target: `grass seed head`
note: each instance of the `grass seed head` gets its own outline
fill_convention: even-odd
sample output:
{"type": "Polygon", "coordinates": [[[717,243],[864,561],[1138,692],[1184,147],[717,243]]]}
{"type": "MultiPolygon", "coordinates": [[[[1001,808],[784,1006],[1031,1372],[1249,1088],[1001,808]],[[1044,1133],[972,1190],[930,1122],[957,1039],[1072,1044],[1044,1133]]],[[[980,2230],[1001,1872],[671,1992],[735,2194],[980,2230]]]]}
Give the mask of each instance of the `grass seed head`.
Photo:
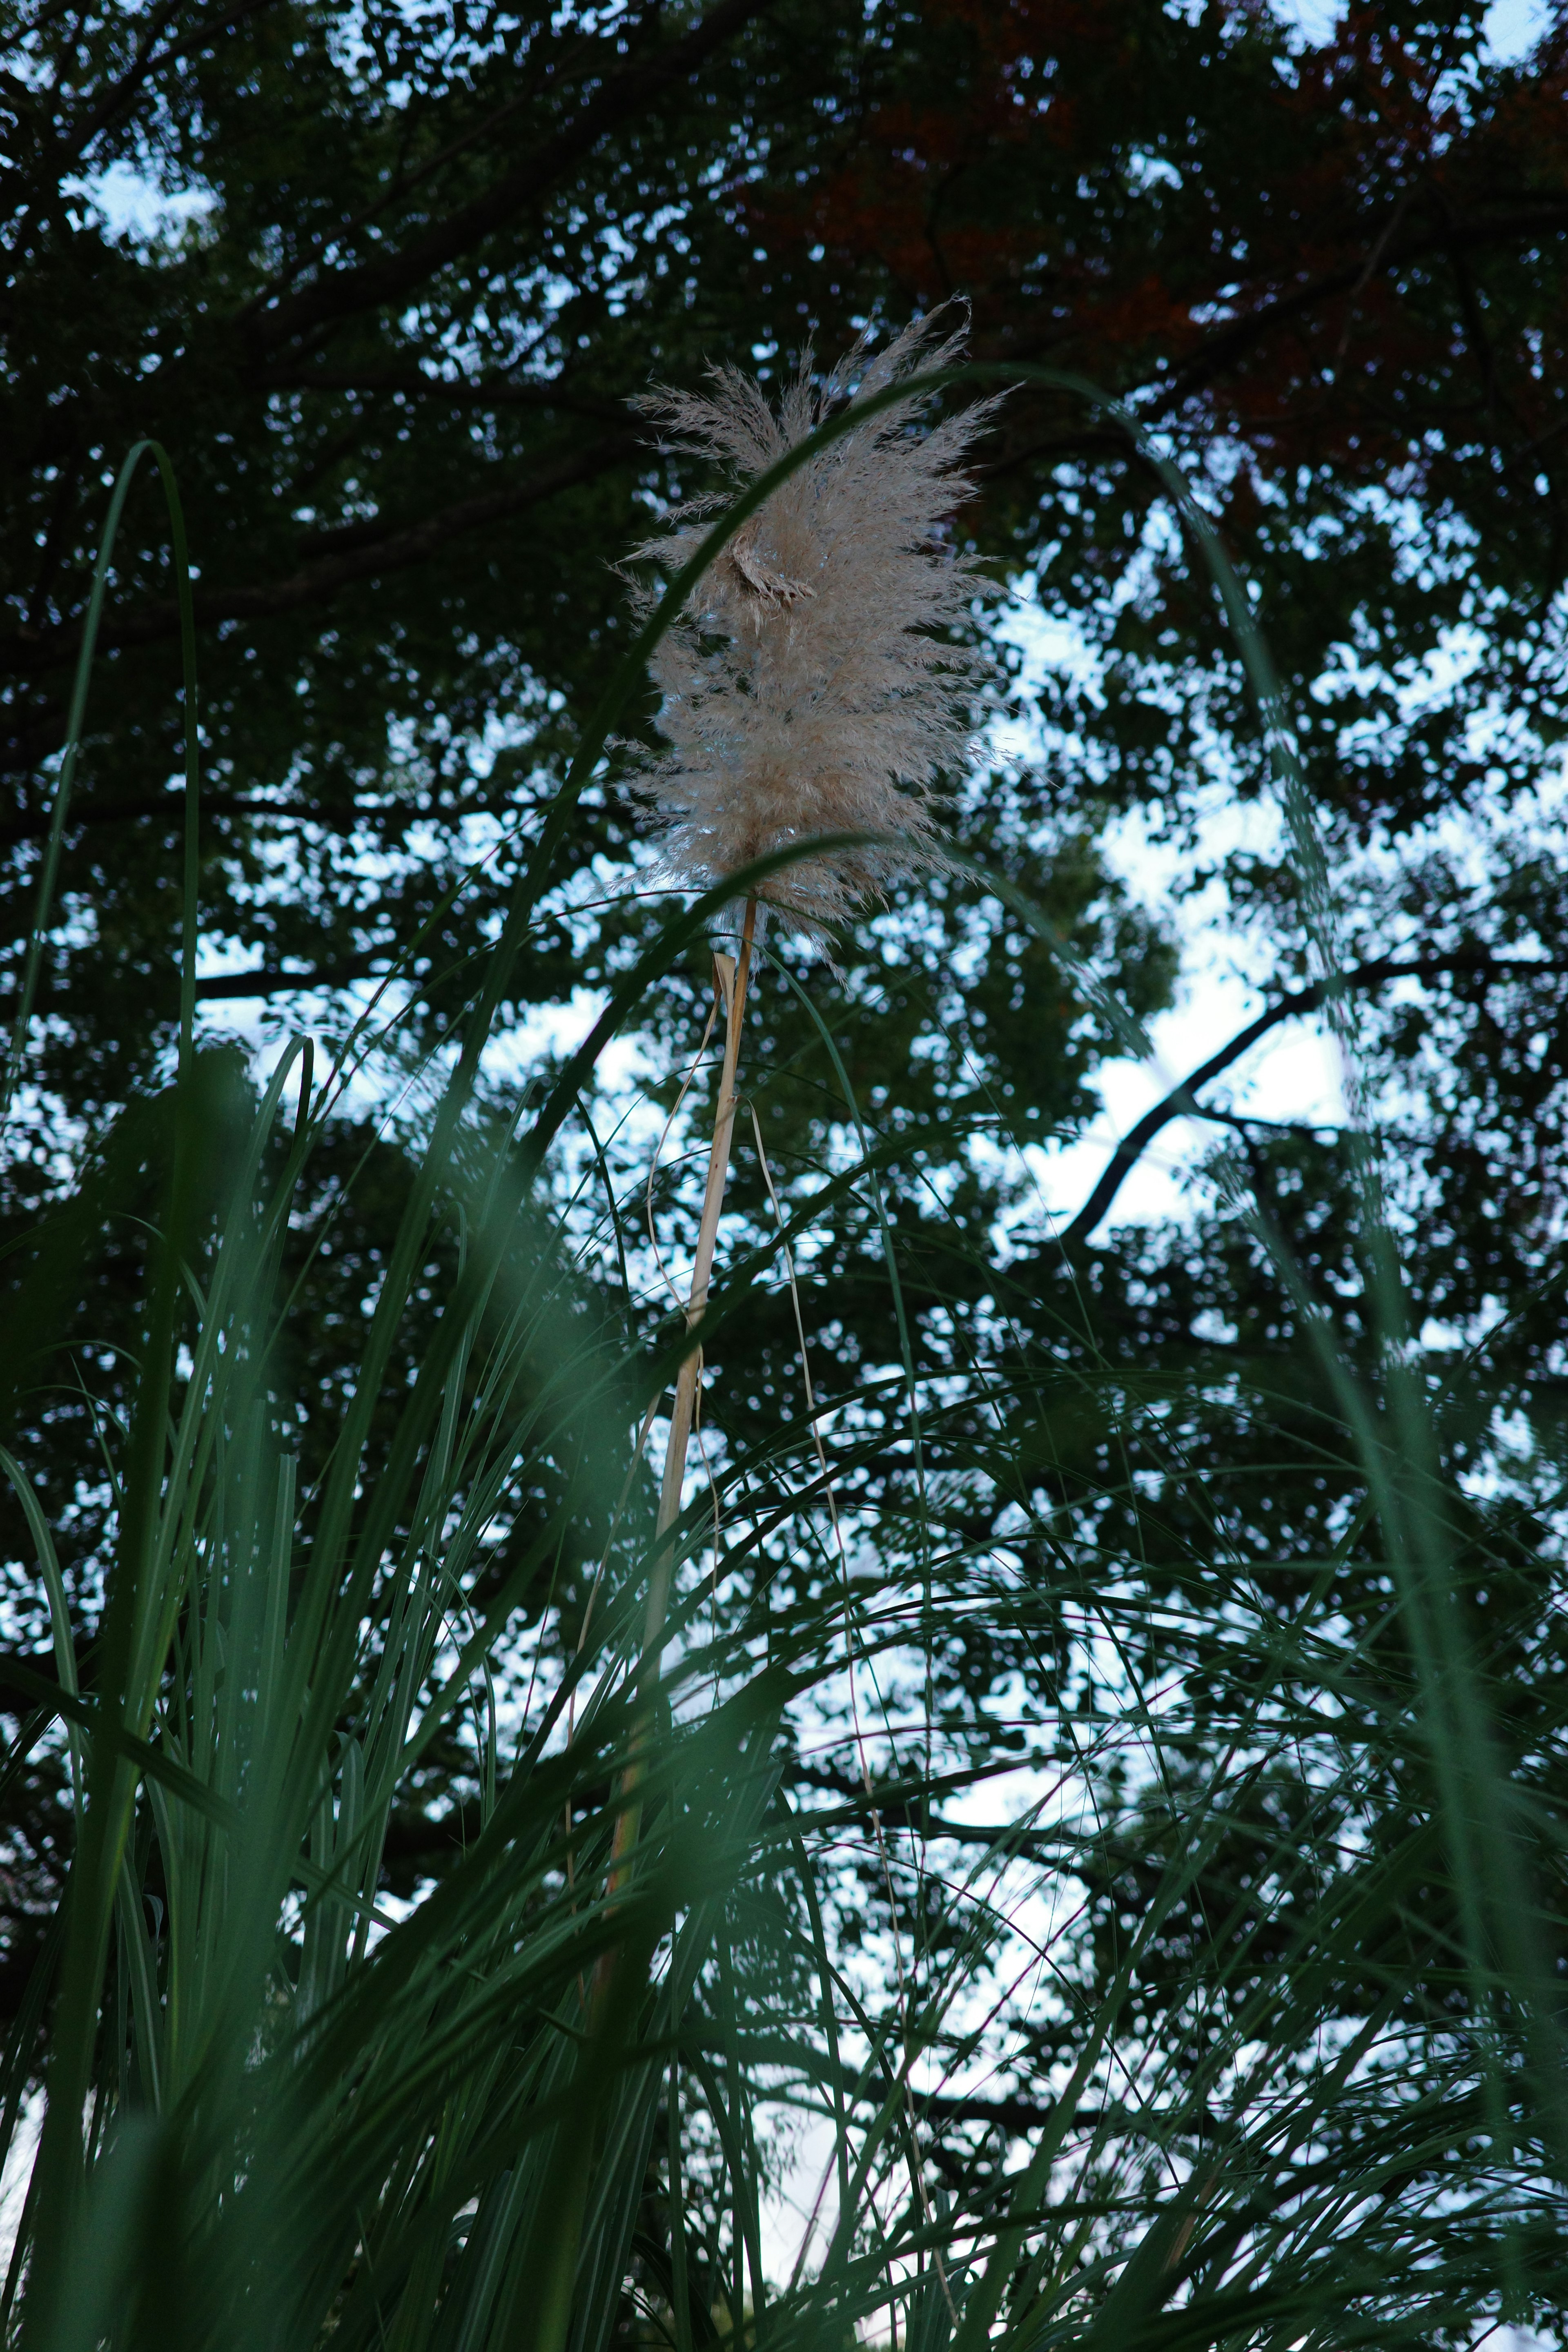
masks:
{"type": "Polygon", "coordinates": [[[760,896],[795,929],[821,937],[916,867],[941,862],[932,791],[966,759],[989,659],[960,636],[976,589],[973,560],[952,549],[946,520],[973,489],[961,463],[996,404],[988,400],[931,425],[918,374],[962,356],[963,331],[943,336],[930,318],[911,324],[879,357],[868,357],[866,338],[820,385],[813,383],[808,352],[775,413],[760,386],[731,366],[713,369],[706,394],[662,389],[646,403],[667,446],[721,462],[730,487],[674,510],[665,530],[635,551],[674,571],[689,558],[727,501],[844,405],[908,378],[911,392],[803,464],[744,525],[705,574],[652,657],[665,750],[644,765],[639,787],[651,804],[667,879],[708,889],[761,856],[831,833],[872,834],[874,843],[808,857],[770,877],[760,896]]]}

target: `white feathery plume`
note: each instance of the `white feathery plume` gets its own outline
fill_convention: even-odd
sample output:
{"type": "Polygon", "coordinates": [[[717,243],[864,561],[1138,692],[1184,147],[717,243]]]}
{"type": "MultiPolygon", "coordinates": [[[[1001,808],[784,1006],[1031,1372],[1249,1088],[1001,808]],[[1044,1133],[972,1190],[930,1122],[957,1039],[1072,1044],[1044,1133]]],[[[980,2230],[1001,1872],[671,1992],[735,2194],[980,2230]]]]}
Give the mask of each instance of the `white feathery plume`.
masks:
{"type": "MultiPolygon", "coordinates": [[[[913,867],[941,862],[930,792],[968,752],[977,690],[992,664],[943,634],[965,616],[975,589],[973,562],[945,542],[943,521],[973,488],[960,464],[996,404],[989,400],[921,430],[926,396],[913,384],[909,399],[885,407],[804,464],[763,504],[710,567],[651,660],[667,751],[645,764],[639,788],[654,805],[666,878],[707,889],[763,855],[829,833],[875,834],[876,845],[834,851],[780,869],[758,894],[796,929],[821,935],[913,867]]],[[[961,357],[963,330],[940,337],[931,317],[910,325],[881,355],[867,361],[866,339],[816,387],[807,354],[774,414],[760,386],[731,366],[715,368],[706,394],[661,388],[642,405],[658,420],[666,446],[721,461],[730,488],[677,509],[665,531],[635,551],[675,571],[696,551],[715,513],[834,413],[907,377],[961,357]]]]}

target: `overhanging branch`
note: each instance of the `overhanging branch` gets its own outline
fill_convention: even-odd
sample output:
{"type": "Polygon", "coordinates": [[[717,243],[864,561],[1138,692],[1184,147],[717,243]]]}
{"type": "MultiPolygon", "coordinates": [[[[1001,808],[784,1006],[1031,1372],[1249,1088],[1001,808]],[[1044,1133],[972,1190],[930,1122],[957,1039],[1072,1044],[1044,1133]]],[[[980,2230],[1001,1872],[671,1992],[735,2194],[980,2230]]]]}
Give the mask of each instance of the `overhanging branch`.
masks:
{"type": "Polygon", "coordinates": [[[708,58],[773,4],[773,0],[721,0],[683,37],[667,45],[635,48],[605,75],[596,92],[577,116],[472,201],[433,224],[404,248],[331,273],[250,317],[246,325],[254,341],[266,348],[300,341],[347,317],[401,299],[488,238],[584,158],[622,121],[647,110],[669,86],[688,80],[708,58]]]}
{"type": "MultiPolygon", "coordinates": [[[[1321,1009],[1330,992],[1324,983],[1313,983],[1294,992],[1264,1011],[1147,1112],[1119,1144],[1084,1205],[1058,1237],[1064,1246],[1084,1244],[1110,1209],[1125,1178],[1163,1128],[1180,1116],[1207,1117],[1195,1099],[1197,1090],[1234,1065],[1253,1045],[1283,1022],[1321,1009]]],[[[1430,979],[1469,971],[1493,977],[1560,975],[1568,971],[1568,961],[1558,959],[1510,959],[1473,950],[1408,959],[1376,959],[1341,976],[1335,985],[1346,991],[1365,991],[1399,978],[1430,979]]]]}
{"type": "MultiPolygon", "coordinates": [[[[268,619],[329,598],[346,585],[412,565],[432,555],[449,541],[509,518],[581,483],[593,480],[643,445],[636,429],[628,427],[505,484],[458,501],[411,524],[390,530],[373,523],[347,527],[331,552],[279,580],[196,591],[195,602],[198,626],[233,620],[268,619]]],[[[28,643],[15,634],[0,646],[0,666],[17,673],[54,670],[75,656],[80,625],[73,622],[28,643]]],[[[171,599],[152,602],[105,621],[98,640],[103,647],[142,645],[174,635],[178,627],[178,604],[171,599]]],[[[32,765],[40,753],[30,739],[0,751],[0,769],[32,765]]]]}

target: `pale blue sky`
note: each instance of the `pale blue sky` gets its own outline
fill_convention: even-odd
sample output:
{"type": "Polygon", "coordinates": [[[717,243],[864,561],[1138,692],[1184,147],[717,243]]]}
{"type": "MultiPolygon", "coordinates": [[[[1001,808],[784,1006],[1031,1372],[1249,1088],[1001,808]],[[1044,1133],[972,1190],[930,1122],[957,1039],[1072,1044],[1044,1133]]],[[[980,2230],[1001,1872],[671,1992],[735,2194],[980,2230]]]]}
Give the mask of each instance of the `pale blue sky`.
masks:
{"type": "MultiPolygon", "coordinates": [[[[1486,17],[1487,42],[1494,58],[1510,60],[1526,53],[1547,25],[1549,11],[1543,0],[1494,0],[1486,17]]],[[[1296,22],[1311,38],[1322,39],[1342,14],[1342,0],[1273,0],[1278,14],[1286,20],[1296,22]]]]}

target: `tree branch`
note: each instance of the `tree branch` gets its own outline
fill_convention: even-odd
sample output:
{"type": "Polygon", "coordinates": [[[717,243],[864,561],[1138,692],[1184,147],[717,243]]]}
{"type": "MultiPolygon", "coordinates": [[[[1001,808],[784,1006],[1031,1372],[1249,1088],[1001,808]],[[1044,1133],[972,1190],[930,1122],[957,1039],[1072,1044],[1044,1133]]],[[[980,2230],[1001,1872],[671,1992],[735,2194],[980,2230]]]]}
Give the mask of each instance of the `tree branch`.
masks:
{"type": "MultiPolygon", "coordinates": [[[[493,138],[497,131],[540,95],[542,83],[530,81],[480,120],[473,123],[403,177],[391,181],[374,199],[338,226],[330,238],[321,239],[309,253],[300,257],[248,306],[248,314],[263,310],[270,298],[281,299],[283,292],[321,259],[330,244],[340,246],[391,207],[403,204],[422,185],[462,154],[493,138]]],[[[555,89],[566,88],[580,78],[573,60],[591,58],[603,45],[590,35],[581,35],[549,77],[555,89]]],[[[611,28],[617,41],[643,28],[641,19],[621,18],[611,28]]],[[[641,18],[657,12],[663,0],[644,0],[641,18]]]]}
{"type": "MultiPolygon", "coordinates": [[[[72,837],[88,829],[163,818],[166,834],[184,828],[185,802],[183,790],[144,795],[100,807],[77,804],[71,811],[67,830],[72,837]]],[[[306,822],[318,813],[301,804],[291,805],[245,795],[202,793],[201,816],[248,815],[281,817],[291,822],[306,822]]],[[[54,824],[51,807],[0,823],[0,852],[48,835],[54,824]]]]}
{"type": "MultiPolygon", "coordinates": [[[[328,540],[334,551],[274,582],[195,591],[195,615],[199,626],[226,620],[269,618],[328,597],[345,585],[422,561],[450,539],[497,522],[605,472],[642,446],[638,433],[629,426],[507,486],[481,492],[412,524],[389,530],[375,520],[349,526],[328,540]]],[[[14,633],[0,645],[0,665],[16,673],[53,669],[74,658],[80,625],[62,625],[31,644],[14,633]]],[[[173,598],[150,603],[104,623],[99,635],[100,646],[142,645],[171,635],[178,628],[178,606],[173,598]]],[[[0,755],[0,769],[31,765],[38,754],[29,746],[10,745],[0,755]]]]}
{"type": "Polygon", "coordinates": [[[627,403],[589,394],[577,394],[555,378],[514,380],[504,374],[478,381],[431,376],[414,367],[398,370],[301,368],[289,372],[268,372],[263,380],[268,390],[311,393],[334,392],[369,396],[395,393],[453,405],[493,409],[519,407],[610,423],[625,422],[627,403]]]}
{"type": "Polygon", "coordinates": [[[668,85],[687,80],[705,59],[773,5],[775,0],[721,0],[682,37],[663,49],[635,50],[604,78],[595,95],[574,119],[477,198],[433,225],[404,248],[338,271],[250,316],[246,323],[252,339],[265,348],[301,340],[325,325],[404,298],[439,269],[468,252],[546,190],[625,119],[645,110],[668,85]]]}
{"type": "MultiPolygon", "coordinates": [[[[1125,1178],[1163,1128],[1179,1116],[1207,1117],[1194,1098],[1196,1091],[1235,1064],[1255,1043],[1281,1023],[1321,1008],[1330,992],[1326,983],[1312,983],[1289,994],[1264,1011],[1145,1114],[1118,1146],[1083,1206],[1058,1237],[1063,1247],[1084,1244],[1110,1209],[1125,1178]]],[[[1397,978],[1428,979],[1469,971],[1491,977],[1552,975],[1568,971],[1568,961],[1554,959],[1508,959],[1475,950],[1410,959],[1377,959],[1342,975],[1334,985],[1342,990],[1368,990],[1397,978]]]]}
{"type": "MultiPolygon", "coordinates": [[[[164,0],[164,5],[146,21],[130,65],[118,81],[110,84],[82,121],[68,127],[23,175],[24,183],[34,194],[13,213],[6,244],[14,250],[39,207],[46,174],[53,193],[71,167],[81,163],[92,142],[121,116],[150,79],[163,68],[193,49],[210,43],[217,34],[269,5],[271,0],[231,0],[196,26],[189,26],[165,48],[159,52],[156,44],[168,25],[180,15],[180,0],[164,0]]],[[[46,104],[53,89],[41,93],[46,104]]]]}
{"type": "MultiPolygon", "coordinates": [[[[513,822],[537,814],[549,795],[530,796],[510,789],[501,798],[481,792],[417,806],[391,798],[354,798],[350,803],[334,807],[237,793],[215,793],[203,790],[200,802],[201,817],[235,815],[268,819],[291,825],[317,824],[339,829],[346,819],[429,821],[454,827],[471,815],[501,815],[513,822]]],[[[184,824],[184,798],[183,787],[98,805],[89,800],[73,802],[66,831],[72,839],[102,827],[161,819],[165,835],[180,831],[184,824]]],[[[51,808],[46,808],[0,822],[0,852],[48,835],[53,823],[51,808]]]]}
{"type": "MultiPolygon", "coordinates": [[[[1271,330],[1338,296],[1356,293],[1363,284],[1364,263],[1358,261],[1318,278],[1224,326],[1179,369],[1146,414],[1145,422],[1162,418],[1240,359],[1252,344],[1265,338],[1271,330]]],[[[1411,262],[1499,240],[1514,240],[1538,233],[1562,235],[1568,227],[1568,196],[1530,200],[1521,210],[1498,217],[1450,218],[1438,229],[1407,236],[1384,252],[1380,266],[1384,274],[1411,262]]]]}
{"type": "MultiPolygon", "coordinates": [[[[237,973],[222,973],[196,979],[196,997],[207,1001],[247,1001],[289,992],[341,988],[357,981],[385,976],[385,964],[395,951],[384,946],[316,970],[291,971],[266,969],[237,973]]],[[[40,1013],[58,1008],[64,1000],[65,991],[41,995],[36,1009],[40,1013]]],[[[0,996],[0,1022],[9,1022],[15,1015],[16,999],[0,996]]],[[[405,975],[417,994],[422,985],[422,975],[412,972],[405,975]]]]}
{"type": "Polygon", "coordinates": [[[375,976],[375,966],[386,950],[381,950],[309,971],[257,971],[197,978],[195,995],[205,1001],[258,999],[281,993],[336,988],[375,976]]]}
{"type": "Polygon", "coordinates": [[[973,2121],[1005,2131],[1010,2137],[1024,2137],[1052,2122],[1057,2111],[1053,2102],[1035,2100],[1020,2095],[1004,2095],[990,2098],[974,2095],[930,2094],[914,2095],[918,2119],[944,2122],[973,2121]]]}

